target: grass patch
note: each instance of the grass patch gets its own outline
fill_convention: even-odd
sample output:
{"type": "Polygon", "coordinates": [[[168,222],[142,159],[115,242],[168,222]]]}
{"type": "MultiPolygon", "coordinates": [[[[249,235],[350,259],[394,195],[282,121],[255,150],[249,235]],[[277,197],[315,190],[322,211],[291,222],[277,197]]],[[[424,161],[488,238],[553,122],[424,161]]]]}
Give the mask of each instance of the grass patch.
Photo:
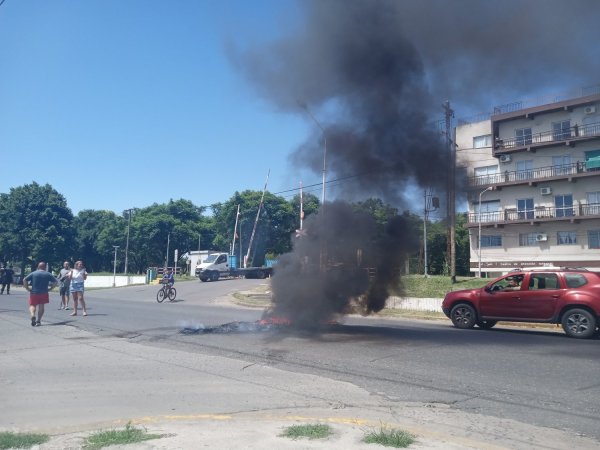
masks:
{"type": "Polygon", "coordinates": [[[426,278],[422,275],[407,275],[402,277],[403,296],[407,297],[424,298],[443,298],[447,292],[464,289],[479,288],[486,284],[491,279],[468,277],[457,277],[457,282],[453,284],[449,276],[431,276],[426,278]]]}
{"type": "Polygon", "coordinates": [[[129,421],[123,430],[108,430],[95,433],[87,437],[85,440],[83,448],[89,450],[100,449],[107,446],[116,445],[122,445],[140,442],[163,437],[163,435],[157,434],[148,434],[144,428],[140,428],[134,427],[129,421]]]}
{"type": "Polygon", "coordinates": [[[287,437],[293,439],[305,438],[310,439],[321,439],[329,437],[333,432],[330,426],[325,424],[309,424],[305,425],[297,425],[288,427],[284,429],[284,432],[279,436],[283,437],[287,437]]]}
{"type": "Polygon", "coordinates": [[[6,449],[15,448],[19,449],[24,448],[29,448],[35,445],[40,445],[45,443],[49,440],[49,436],[46,434],[24,433],[0,432],[0,449],[6,449]]]}
{"type": "Polygon", "coordinates": [[[429,311],[419,310],[413,310],[394,308],[387,308],[378,312],[376,316],[385,317],[396,317],[411,318],[423,320],[430,320],[447,319],[446,315],[442,312],[429,311]]]}
{"type": "Polygon", "coordinates": [[[383,427],[378,431],[374,431],[367,433],[363,439],[363,442],[377,444],[388,447],[401,448],[406,448],[415,442],[415,436],[405,431],[401,430],[384,428],[383,427]]]}

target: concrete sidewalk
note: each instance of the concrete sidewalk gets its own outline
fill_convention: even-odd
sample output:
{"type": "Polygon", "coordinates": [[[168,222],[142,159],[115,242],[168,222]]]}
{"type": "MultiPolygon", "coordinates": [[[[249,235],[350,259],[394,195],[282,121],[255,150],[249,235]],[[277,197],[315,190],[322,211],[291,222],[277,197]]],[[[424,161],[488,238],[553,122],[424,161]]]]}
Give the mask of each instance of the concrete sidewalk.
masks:
{"type": "Polygon", "coordinates": [[[409,431],[418,437],[414,449],[483,449],[510,448],[597,449],[598,442],[567,432],[521,424],[514,421],[460,412],[446,405],[405,403],[398,399],[388,399],[350,384],[322,377],[291,372],[234,359],[173,350],[133,343],[124,338],[96,336],[59,322],[31,328],[24,303],[22,313],[8,307],[0,308],[0,431],[47,432],[53,437],[39,449],[80,449],[84,438],[95,431],[122,427],[129,422],[146,427],[149,432],[164,434],[163,438],[121,447],[131,449],[182,449],[205,448],[228,449],[348,449],[377,448],[361,441],[366,432],[379,429],[383,426],[409,431]],[[324,440],[292,440],[279,436],[288,425],[330,423],[336,434],[324,440]]]}

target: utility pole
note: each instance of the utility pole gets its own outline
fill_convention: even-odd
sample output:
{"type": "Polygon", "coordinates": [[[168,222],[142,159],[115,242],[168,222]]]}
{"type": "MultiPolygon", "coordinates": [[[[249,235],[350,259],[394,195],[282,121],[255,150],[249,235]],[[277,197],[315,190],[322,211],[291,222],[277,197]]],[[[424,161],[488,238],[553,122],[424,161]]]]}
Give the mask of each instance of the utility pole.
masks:
{"type": "Polygon", "coordinates": [[[128,212],[128,218],[127,231],[126,242],[125,257],[124,270],[124,274],[128,274],[128,253],[129,241],[130,231],[131,215],[133,208],[129,209],[125,211],[128,212]]]}
{"type": "Polygon", "coordinates": [[[456,186],[455,182],[456,172],[456,156],[455,141],[452,135],[452,119],[454,116],[454,112],[450,107],[450,102],[447,101],[443,103],[445,118],[445,128],[446,144],[449,162],[448,167],[447,205],[448,241],[447,252],[450,269],[450,275],[452,283],[456,283],[456,265],[455,242],[455,219],[456,215],[455,208],[455,192],[456,186]]]}

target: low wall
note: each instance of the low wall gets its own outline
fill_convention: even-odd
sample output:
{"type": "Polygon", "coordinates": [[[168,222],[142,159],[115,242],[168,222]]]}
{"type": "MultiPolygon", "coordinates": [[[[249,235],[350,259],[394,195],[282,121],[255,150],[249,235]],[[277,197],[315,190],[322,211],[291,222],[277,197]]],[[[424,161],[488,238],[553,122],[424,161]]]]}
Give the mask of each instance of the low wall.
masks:
{"type": "Polygon", "coordinates": [[[85,282],[85,288],[95,288],[112,287],[114,282],[115,286],[120,287],[124,286],[133,285],[146,284],[146,278],[144,275],[130,276],[123,275],[111,276],[100,276],[88,275],[88,276],[85,282]]]}
{"type": "Polygon", "coordinates": [[[441,306],[442,302],[442,298],[411,298],[390,296],[386,302],[386,308],[412,310],[427,311],[442,312],[441,306]]]}

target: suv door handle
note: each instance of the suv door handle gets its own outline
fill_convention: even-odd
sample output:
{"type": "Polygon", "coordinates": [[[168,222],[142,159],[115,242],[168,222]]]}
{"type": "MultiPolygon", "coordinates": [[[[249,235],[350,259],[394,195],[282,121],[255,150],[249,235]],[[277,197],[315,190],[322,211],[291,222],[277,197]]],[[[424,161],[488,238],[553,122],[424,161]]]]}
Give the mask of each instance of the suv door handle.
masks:
{"type": "Polygon", "coordinates": [[[520,300],[520,297],[518,296],[513,296],[512,298],[516,300],[520,300]]]}
{"type": "Polygon", "coordinates": [[[554,298],[558,298],[561,296],[557,295],[553,295],[550,297],[554,298]]]}

